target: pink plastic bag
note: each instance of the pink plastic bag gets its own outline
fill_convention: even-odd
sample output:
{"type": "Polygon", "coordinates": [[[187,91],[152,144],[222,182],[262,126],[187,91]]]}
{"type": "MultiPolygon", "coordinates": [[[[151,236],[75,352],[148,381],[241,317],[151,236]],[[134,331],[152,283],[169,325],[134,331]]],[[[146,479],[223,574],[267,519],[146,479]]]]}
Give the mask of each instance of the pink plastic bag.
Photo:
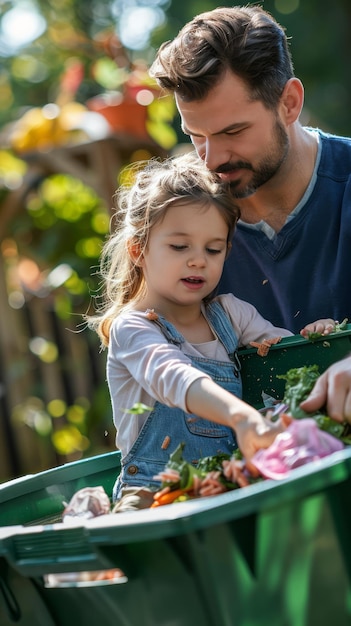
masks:
{"type": "Polygon", "coordinates": [[[309,418],[294,420],[284,432],[278,435],[273,443],[269,448],[259,450],[253,457],[252,462],[263,476],[267,478],[277,479],[286,477],[290,470],[303,465],[311,461],[320,459],[344,448],[344,444],[333,436],[326,432],[321,430],[313,419],[309,418]]]}

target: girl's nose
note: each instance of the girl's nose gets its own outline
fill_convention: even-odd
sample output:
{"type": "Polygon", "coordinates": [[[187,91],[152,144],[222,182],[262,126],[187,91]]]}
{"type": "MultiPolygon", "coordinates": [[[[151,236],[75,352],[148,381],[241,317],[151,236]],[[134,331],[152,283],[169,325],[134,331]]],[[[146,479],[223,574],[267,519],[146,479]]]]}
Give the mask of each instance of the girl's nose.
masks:
{"type": "Polygon", "coordinates": [[[205,255],[203,252],[198,252],[196,253],[191,255],[191,257],[189,258],[187,263],[189,267],[195,266],[198,267],[202,267],[206,264],[206,260],[205,255]]]}

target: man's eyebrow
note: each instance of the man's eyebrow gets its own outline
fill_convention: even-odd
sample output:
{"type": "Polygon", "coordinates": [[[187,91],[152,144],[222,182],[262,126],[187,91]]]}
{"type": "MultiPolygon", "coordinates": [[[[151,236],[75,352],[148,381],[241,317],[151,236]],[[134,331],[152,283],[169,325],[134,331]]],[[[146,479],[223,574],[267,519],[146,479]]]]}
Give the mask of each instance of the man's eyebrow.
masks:
{"type": "MultiPolygon", "coordinates": [[[[214,133],[210,133],[214,136],[218,135],[234,130],[239,130],[247,126],[249,122],[241,122],[239,123],[234,123],[227,126],[214,133]]],[[[192,131],[182,124],[182,130],[186,135],[197,136],[203,136],[192,131]]]]}

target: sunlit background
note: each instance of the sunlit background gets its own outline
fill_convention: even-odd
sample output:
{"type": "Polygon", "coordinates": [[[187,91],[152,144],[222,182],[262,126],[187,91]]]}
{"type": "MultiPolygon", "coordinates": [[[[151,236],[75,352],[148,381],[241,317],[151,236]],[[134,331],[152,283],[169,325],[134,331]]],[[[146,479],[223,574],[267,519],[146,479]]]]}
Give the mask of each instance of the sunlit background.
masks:
{"type": "MultiPolygon", "coordinates": [[[[196,14],[216,7],[212,0],[57,0],[0,0],[0,423],[0,480],[114,449],[114,432],[105,377],[105,357],[95,336],[85,327],[83,315],[93,311],[101,293],[97,271],[100,251],[110,226],[115,188],[130,177],[128,165],[154,156],[163,157],[185,148],[173,99],[162,95],[147,73],[159,44],[175,36],[179,29],[196,14]]],[[[349,78],[351,3],[347,0],[308,0],[267,0],[261,4],[288,30],[296,73],[307,88],[302,121],[341,134],[350,135],[351,84],[349,78]]]]}

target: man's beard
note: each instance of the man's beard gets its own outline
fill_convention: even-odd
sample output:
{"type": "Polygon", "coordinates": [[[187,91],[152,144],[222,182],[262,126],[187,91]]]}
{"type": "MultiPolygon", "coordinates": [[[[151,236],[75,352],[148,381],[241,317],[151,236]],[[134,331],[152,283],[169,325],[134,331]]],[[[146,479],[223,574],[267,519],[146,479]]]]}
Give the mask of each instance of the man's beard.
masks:
{"type": "Polygon", "coordinates": [[[273,147],[271,143],[269,154],[265,156],[255,169],[249,162],[242,161],[238,161],[234,163],[227,163],[219,167],[215,172],[222,173],[239,169],[246,169],[253,172],[252,180],[243,187],[240,187],[242,181],[238,180],[232,181],[229,184],[233,194],[237,198],[244,198],[253,194],[260,187],[270,180],[277,172],[286,159],[289,147],[288,135],[279,120],[276,120],[274,130],[273,147]]]}

